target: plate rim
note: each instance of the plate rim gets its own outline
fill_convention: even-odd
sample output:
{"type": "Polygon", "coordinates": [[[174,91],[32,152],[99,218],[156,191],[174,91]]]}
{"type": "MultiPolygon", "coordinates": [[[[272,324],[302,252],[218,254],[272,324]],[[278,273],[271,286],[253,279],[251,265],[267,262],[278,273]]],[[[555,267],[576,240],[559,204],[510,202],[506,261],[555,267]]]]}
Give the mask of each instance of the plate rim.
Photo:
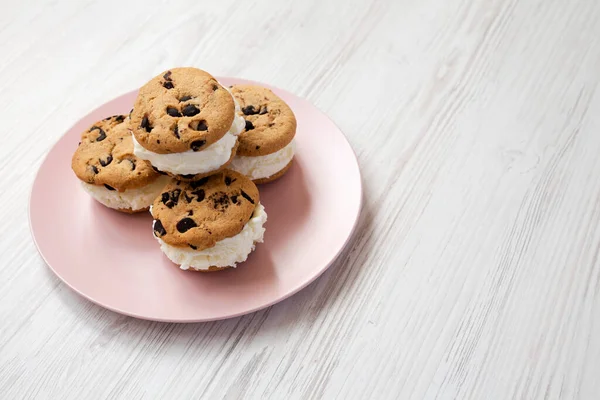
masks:
{"type": "Polygon", "coordinates": [[[253,313],[270,307],[291,297],[318,279],[324,272],[328,270],[346,248],[356,232],[364,204],[364,191],[360,166],[356,152],[341,128],[325,113],[315,105],[303,97],[281,88],[269,84],[237,77],[216,76],[217,80],[232,79],[247,84],[254,84],[290,94],[307,102],[332,123],[341,134],[352,154],[358,175],[358,185],[359,201],[352,227],[343,244],[335,254],[327,262],[324,267],[284,295],[275,299],[249,309],[216,317],[180,319],[173,319],[157,317],[149,317],[131,312],[112,306],[104,304],[79,290],[59,274],[48,261],[42,252],[36,238],[31,215],[31,210],[33,193],[40,177],[41,169],[54,149],[67,133],[71,130],[86,116],[95,112],[107,104],[139,90],[139,88],[118,95],[91,110],[77,120],[48,147],[43,158],[38,167],[34,178],[30,187],[27,208],[29,231],[37,252],[45,264],[60,281],[81,297],[102,308],[126,316],[148,321],[170,323],[196,323],[216,321],[230,319],[253,313]]]}

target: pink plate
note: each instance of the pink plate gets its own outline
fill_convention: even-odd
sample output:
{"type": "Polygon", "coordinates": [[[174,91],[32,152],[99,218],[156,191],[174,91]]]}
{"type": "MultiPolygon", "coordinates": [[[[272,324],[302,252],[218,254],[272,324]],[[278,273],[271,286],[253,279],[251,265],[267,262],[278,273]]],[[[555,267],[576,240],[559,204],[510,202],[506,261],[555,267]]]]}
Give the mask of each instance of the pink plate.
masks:
{"type": "MultiPolygon", "coordinates": [[[[271,88],[290,105],[297,117],[297,151],[294,164],[287,174],[278,181],[260,187],[261,198],[268,215],[265,238],[246,262],[233,269],[210,273],[196,273],[181,270],[162,254],[151,230],[152,219],[149,213],[131,216],[107,209],[90,198],[82,189],[70,167],[71,157],[77,146],[81,132],[95,121],[114,114],[128,114],[137,92],[130,92],[107,103],[84,117],[56,143],[41,166],[34,183],[30,200],[30,224],[33,236],[40,253],[48,265],[60,279],[79,294],[99,305],[122,314],[150,320],[177,322],[199,322],[234,317],[255,311],[280,301],[302,289],[327,269],[349,240],[359,216],[362,197],[361,178],[355,155],[341,131],[322,113],[307,101],[280,89],[271,88]]],[[[222,84],[256,83],[232,78],[220,78],[222,84]]]]}

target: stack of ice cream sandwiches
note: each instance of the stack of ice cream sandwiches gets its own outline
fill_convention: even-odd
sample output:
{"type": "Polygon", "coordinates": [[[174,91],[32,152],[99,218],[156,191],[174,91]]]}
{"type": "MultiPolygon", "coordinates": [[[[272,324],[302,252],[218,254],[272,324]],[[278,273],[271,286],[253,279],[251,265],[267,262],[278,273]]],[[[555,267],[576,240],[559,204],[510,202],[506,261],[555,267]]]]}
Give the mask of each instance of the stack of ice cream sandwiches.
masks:
{"type": "Polygon", "coordinates": [[[130,114],[110,116],[95,123],[82,133],[80,142],[72,158],[72,169],[81,182],[83,189],[104,206],[126,213],[135,213],[150,210],[154,220],[151,228],[164,254],[182,269],[197,271],[213,271],[233,267],[247,259],[257,243],[263,242],[267,216],[256,185],[271,182],[283,176],[292,164],[295,148],[296,119],[290,107],[269,89],[252,85],[236,85],[226,88],[207,72],[194,68],[174,68],[154,77],[141,88],[130,114]]]}

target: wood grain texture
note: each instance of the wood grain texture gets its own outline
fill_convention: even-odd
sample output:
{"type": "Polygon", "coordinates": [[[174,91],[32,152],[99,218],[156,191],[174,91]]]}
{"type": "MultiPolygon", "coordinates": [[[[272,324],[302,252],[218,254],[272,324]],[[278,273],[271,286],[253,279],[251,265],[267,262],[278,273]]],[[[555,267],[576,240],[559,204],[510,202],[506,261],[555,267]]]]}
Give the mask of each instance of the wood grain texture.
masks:
{"type": "Polygon", "coordinates": [[[600,139],[600,3],[587,0],[507,0],[217,1],[40,1],[3,2],[0,17],[0,106],[2,116],[0,155],[1,219],[0,248],[0,397],[8,399],[184,398],[243,399],[597,399],[600,393],[600,139]],[[196,65],[215,73],[265,81],[305,97],[329,115],[347,135],[357,153],[364,179],[365,205],[354,240],[329,271],[302,292],[267,310],[227,321],[188,325],[143,322],[109,312],[78,297],[51,275],[34,248],[27,223],[27,199],[34,175],[46,151],[80,116],[117,95],[137,87],[160,70],[179,65],[196,65]]]}

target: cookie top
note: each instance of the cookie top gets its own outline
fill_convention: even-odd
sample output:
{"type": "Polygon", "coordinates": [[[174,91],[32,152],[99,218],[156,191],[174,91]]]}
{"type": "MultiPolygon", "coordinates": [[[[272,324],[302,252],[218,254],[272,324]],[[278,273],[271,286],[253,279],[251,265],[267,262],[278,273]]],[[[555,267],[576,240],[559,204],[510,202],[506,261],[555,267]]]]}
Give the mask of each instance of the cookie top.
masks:
{"type": "Polygon", "coordinates": [[[153,203],[151,211],[154,219],[153,229],[154,235],[171,246],[191,248],[197,250],[202,250],[212,247],[219,241],[234,236],[239,233],[250,219],[259,201],[259,191],[253,182],[244,176],[234,171],[226,170],[217,174],[192,182],[173,181],[153,203]]]}
{"type": "Polygon", "coordinates": [[[133,151],[133,143],[129,129],[128,119],[123,115],[114,115],[94,124],[82,134],[81,141],[72,158],[72,169],[80,180],[87,183],[97,185],[103,185],[111,190],[123,191],[144,186],[152,182],[161,175],[153,170],[149,163],[134,156],[133,151]]]}
{"type": "Polygon", "coordinates": [[[233,86],[229,89],[240,105],[240,114],[246,121],[246,127],[238,138],[239,142],[237,154],[241,156],[261,156],[273,153],[281,149],[290,143],[294,137],[296,130],[296,119],[289,106],[269,89],[260,86],[239,84],[233,86]]]}
{"type": "Polygon", "coordinates": [[[189,150],[200,151],[224,136],[231,127],[234,119],[235,111],[233,98],[228,91],[219,84],[215,78],[206,72],[195,68],[175,68],[164,72],[152,79],[141,88],[130,115],[132,131],[137,141],[144,147],[153,152],[163,154],[184,152],[189,150]]]}

